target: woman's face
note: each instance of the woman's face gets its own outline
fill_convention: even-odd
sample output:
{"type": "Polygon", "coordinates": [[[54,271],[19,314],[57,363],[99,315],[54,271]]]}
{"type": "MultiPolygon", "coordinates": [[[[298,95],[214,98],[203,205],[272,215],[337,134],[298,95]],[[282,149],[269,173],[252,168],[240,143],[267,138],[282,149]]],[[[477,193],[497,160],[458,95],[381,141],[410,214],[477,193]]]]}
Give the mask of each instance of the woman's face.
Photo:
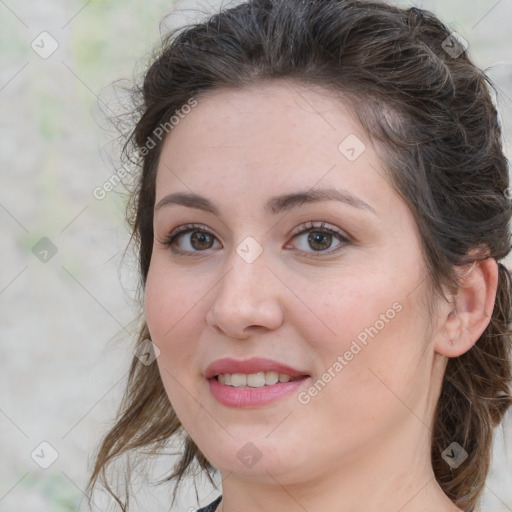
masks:
{"type": "Polygon", "coordinates": [[[277,80],[250,90],[218,90],[198,100],[198,104],[173,128],[164,145],[157,171],[153,250],[145,292],[145,312],[152,340],[161,351],[157,362],[169,399],[186,431],[216,468],[260,481],[292,483],[362,464],[369,465],[380,456],[396,457],[404,446],[418,446],[427,438],[435,384],[432,371],[435,358],[432,339],[426,338],[425,287],[426,270],[421,256],[419,235],[411,212],[386,179],[383,165],[363,130],[346,111],[340,99],[327,96],[328,92],[277,80]],[[209,378],[211,374],[260,373],[249,378],[249,387],[243,385],[244,377],[235,376],[231,382],[244,387],[234,387],[209,378]],[[210,366],[224,357],[240,363],[256,357],[271,360],[268,367],[257,361],[254,366],[210,366]],[[278,373],[293,373],[273,362],[296,370],[300,379],[274,384],[278,373]],[[170,246],[165,243],[181,226],[198,224],[174,238],[170,246]],[[201,196],[201,201],[185,198],[190,194],[201,196]]]}

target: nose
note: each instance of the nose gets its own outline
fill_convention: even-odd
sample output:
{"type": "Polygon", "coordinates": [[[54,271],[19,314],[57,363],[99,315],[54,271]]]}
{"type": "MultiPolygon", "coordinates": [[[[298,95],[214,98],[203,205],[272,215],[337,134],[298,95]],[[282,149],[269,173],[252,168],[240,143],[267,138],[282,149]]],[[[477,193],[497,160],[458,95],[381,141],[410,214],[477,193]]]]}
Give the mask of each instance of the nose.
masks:
{"type": "Polygon", "coordinates": [[[244,339],[261,330],[278,328],[283,322],[283,311],[280,293],[280,281],[268,267],[263,251],[256,260],[251,262],[245,261],[235,250],[232,256],[227,262],[227,271],[223,272],[223,277],[213,290],[213,299],[206,320],[207,324],[217,331],[232,338],[244,339]]]}

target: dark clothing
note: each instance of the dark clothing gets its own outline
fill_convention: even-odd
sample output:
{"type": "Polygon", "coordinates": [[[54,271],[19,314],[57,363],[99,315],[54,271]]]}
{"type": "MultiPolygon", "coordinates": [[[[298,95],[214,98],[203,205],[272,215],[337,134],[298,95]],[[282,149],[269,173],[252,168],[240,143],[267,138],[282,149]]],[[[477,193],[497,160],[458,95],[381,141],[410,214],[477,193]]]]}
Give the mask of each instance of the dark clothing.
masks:
{"type": "Polygon", "coordinates": [[[220,495],[217,499],[205,507],[199,509],[195,512],[214,512],[221,501],[222,495],[220,495]]]}

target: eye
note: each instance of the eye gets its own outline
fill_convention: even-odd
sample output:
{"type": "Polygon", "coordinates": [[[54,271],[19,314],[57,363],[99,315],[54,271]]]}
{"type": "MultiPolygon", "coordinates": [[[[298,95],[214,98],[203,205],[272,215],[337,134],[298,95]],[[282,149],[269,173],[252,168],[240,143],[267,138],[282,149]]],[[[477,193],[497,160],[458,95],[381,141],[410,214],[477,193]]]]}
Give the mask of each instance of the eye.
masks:
{"type": "MultiPolygon", "coordinates": [[[[329,253],[336,252],[340,247],[350,243],[350,239],[340,231],[334,228],[326,228],[324,222],[317,226],[312,222],[298,227],[298,232],[293,235],[293,239],[299,238],[303,235],[308,234],[307,239],[304,236],[302,246],[298,250],[308,253],[329,253]],[[325,250],[332,246],[334,237],[340,242],[336,245],[334,250],[325,250]],[[309,246],[314,251],[308,251],[309,246]]],[[[203,252],[209,249],[213,248],[216,238],[205,225],[195,224],[188,224],[179,227],[170,233],[162,243],[167,246],[175,248],[178,244],[179,249],[173,249],[173,252],[186,254],[203,252]],[[180,247],[179,243],[183,238],[184,242],[180,247]]]]}
{"type": "Polygon", "coordinates": [[[349,238],[337,229],[324,227],[325,223],[322,222],[319,226],[311,222],[298,228],[300,231],[292,237],[295,239],[307,234],[308,236],[302,238],[303,242],[299,248],[302,252],[309,252],[308,247],[312,248],[314,253],[325,253],[329,254],[338,250],[340,246],[344,246],[350,242],[349,238]],[[332,245],[333,241],[333,237],[338,239],[339,241],[335,248],[327,251],[332,245]]]}
{"type": "Polygon", "coordinates": [[[201,252],[212,248],[213,243],[215,240],[215,236],[210,232],[206,226],[195,224],[190,224],[181,226],[172,232],[168,236],[163,242],[166,245],[170,247],[176,246],[178,242],[182,239],[186,242],[174,252],[185,253],[201,252]],[[191,235],[185,237],[184,235],[191,235]]]}

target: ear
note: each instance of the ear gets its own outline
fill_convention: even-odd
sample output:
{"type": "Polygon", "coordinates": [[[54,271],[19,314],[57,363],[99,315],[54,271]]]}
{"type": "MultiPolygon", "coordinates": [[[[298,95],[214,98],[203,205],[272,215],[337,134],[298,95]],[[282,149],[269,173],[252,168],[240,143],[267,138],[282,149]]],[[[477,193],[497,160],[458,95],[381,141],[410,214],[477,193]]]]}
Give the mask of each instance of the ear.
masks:
{"type": "Polygon", "coordinates": [[[461,269],[459,281],[460,286],[449,294],[449,303],[442,307],[444,318],[440,319],[445,323],[440,332],[447,333],[437,337],[435,345],[436,352],[447,357],[457,357],[471,349],[489,324],[495,301],[498,281],[498,264],[492,257],[482,261],[477,261],[461,269]]]}

